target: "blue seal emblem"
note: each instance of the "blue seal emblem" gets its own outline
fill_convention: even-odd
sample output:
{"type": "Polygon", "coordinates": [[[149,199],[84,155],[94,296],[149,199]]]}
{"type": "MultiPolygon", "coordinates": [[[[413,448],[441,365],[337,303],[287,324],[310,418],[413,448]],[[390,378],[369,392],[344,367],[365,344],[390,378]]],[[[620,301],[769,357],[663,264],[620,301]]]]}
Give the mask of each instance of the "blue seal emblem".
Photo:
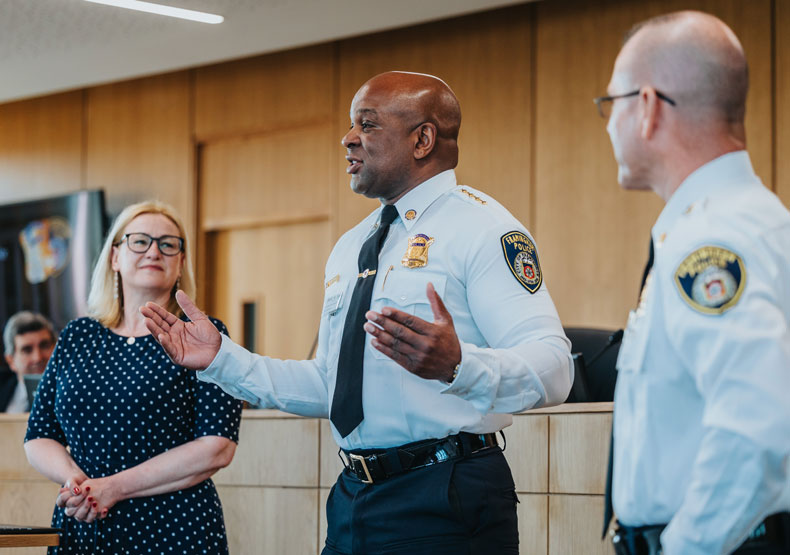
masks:
{"type": "Polygon", "coordinates": [[[675,272],[674,280],[682,299],[690,306],[700,312],[708,314],[721,314],[736,305],[743,291],[746,280],[746,272],[742,259],[736,254],[722,247],[706,246],[694,251],[683,260],[675,272]]]}
{"type": "Polygon", "coordinates": [[[505,234],[501,237],[501,243],[506,261],[511,272],[520,284],[532,294],[537,291],[542,283],[542,272],[540,268],[537,250],[533,242],[525,233],[518,231],[513,231],[505,234]]]}

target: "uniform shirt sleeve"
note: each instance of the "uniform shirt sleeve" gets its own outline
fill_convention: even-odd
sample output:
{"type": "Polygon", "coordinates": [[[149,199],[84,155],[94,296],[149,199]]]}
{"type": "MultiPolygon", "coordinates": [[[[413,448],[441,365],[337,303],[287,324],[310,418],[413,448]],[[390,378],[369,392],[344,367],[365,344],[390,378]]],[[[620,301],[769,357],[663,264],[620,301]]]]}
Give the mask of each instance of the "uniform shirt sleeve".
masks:
{"type": "Polygon", "coordinates": [[[327,349],[326,329],[323,319],[319,334],[319,342],[316,359],[300,361],[275,359],[251,353],[231,340],[223,333],[220,349],[212,363],[203,371],[197,373],[199,380],[210,383],[216,384],[229,394],[264,408],[272,408],[303,416],[328,418],[328,392],[325,360],[327,349]]]}
{"type": "MultiPolygon", "coordinates": [[[[742,250],[747,282],[739,302],[721,314],[704,314],[691,307],[677,293],[664,299],[669,337],[678,355],[689,370],[704,401],[703,423],[705,434],[691,474],[691,482],[682,504],[665,532],[666,553],[723,553],[732,551],[772,509],[772,502],[779,498],[788,479],[787,461],[790,456],[790,404],[786,401],[790,387],[790,334],[786,314],[781,307],[787,303],[786,288],[790,278],[778,250],[760,242],[742,250]]],[[[787,238],[790,234],[785,230],[779,237],[787,238]]]]}
{"type": "MultiPolygon", "coordinates": [[[[196,380],[194,397],[195,425],[195,438],[206,436],[218,436],[226,438],[238,443],[238,435],[242,406],[242,402],[223,392],[217,385],[196,380]]],[[[227,329],[221,321],[212,318],[213,323],[224,336],[228,335],[227,329]]]]}
{"type": "Polygon", "coordinates": [[[455,395],[472,403],[479,412],[513,413],[536,407],[563,403],[571,387],[573,367],[569,342],[565,336],[558,316],[544,281],[534,293],[530,293],[517,279],[510,268],[501,243],[502,236],[512,230],[497,224],[479,234],[468,250],[465,265],[468,302],[472,317],[487,343],[485,347],[461,342],[462,360],[457,377],[443,393],[455,395]]]}
{"type": "Polygon", "coordinates": [[[67,446],[67,439],[55,413],[55,406],[60,370],[66,363],[71,345],[71,325],[69,325],[61,333],[38,387],[28,420],[28,425],[24,441],[42,438],[52,439],[67,446]]]}
{"type": "Polygon", "coordinates": [[[785,457],[775,452],[763,449],[748,438],[722,429],[712,429],[704,436],[695,465],[693,480],[685,496],[682,506],[662,535],[663,554],[704,555],[732,553],[765,517],[781,509],[777,507],[788,479],[785,457]]]}

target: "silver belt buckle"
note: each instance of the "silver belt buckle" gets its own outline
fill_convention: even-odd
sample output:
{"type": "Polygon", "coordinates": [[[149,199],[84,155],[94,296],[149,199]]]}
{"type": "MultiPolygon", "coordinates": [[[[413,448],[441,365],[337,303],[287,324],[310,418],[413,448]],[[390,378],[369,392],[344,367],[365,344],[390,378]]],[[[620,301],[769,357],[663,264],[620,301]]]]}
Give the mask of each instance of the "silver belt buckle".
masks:
{"type": "Polygon", "coordinates": [[[365,458],[363,456],[350,453],[348,453],[348,456],[351,461],[360,461],[361,465],[367,479],[360,478],[361,482],[368,484],[372,484],[373,482],[372,478],[368,469],[365,458]]]}

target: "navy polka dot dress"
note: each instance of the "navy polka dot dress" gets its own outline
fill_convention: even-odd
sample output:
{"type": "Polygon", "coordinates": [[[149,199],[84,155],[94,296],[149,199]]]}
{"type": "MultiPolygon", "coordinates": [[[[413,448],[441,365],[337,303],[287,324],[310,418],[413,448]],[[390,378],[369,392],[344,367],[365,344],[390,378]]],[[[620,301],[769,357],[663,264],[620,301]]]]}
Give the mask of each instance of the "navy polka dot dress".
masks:
{"type": "MultiPolygon", "coordinates": [[[[217,386],[198,381],[195,373],[173,364],[152,336],[131,339],[114,334],[94,319],[83,318],[70,322],[61,334],[41,382],[29,420],[25,441],[47,437],[69,447],[72,457],[89,477],[96,478],[114,474],[137,465],[161,453],[202,436],[221,436],[237,442],[242,403],[222,392],[217,386]]],[[[121,501],[111,508],[106,518],[87,524],[65,516],[62,509],[55,507],[51,525],[64,530],[59,547],[50,548],[49,553],[90,555],[155,554],[227,554],[228,549],[221,504],[212,480],[208,479],[190,488],[170,493],[121,501]]],[[[221,332],[228,333],[221,321],[211,320],[221,332]]]]}

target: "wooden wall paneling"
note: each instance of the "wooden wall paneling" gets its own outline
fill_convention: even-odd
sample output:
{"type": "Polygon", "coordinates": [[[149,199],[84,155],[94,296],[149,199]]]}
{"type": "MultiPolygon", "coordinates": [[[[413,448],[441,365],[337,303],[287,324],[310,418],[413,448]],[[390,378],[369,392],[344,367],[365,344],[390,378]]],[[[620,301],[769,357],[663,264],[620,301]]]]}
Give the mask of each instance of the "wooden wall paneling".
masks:
{"type": "MultiPolygon", "coordinates": [[[[311,125],[322,124],[332,120],[333,105],[334,43],[320,45],[200,68],[195,73],[195,131],[198,141],[281,128],[288,128],[296,122],[311,125]]],[[[309,160],[310,151],[303,151],[303,160],[309,160]]]]}
{"type": "Polygon", "coordinates": [[[601,541],[601,528],[603,517],[603,496],[575,495],[549,495],[549,555],[611,555],[613,551],[611,542],[608,537],[601,541]]]}
{"type": "Polygon", "coordinates": [[[549,460],[548,445],[549,417],[544,415],[515,415],[513,425],[504,430],[507,440],[507,446],[504,453],[510,464],[516,486],[516,492],[548,492],[548,466],[549,460]]]}
{"type": "Polygon", "coordinates": [[[304,555],[318,552],[316,530],[319,526],[317,509],[319,494],[318,489],[219,486],[218,490],[222,503],[229,544],[230,553],[242,555],[274,554],[283,555],[304,555]]]}
{"type": "MultiPolygon", "coordinates": [[[[332,173],[334,155],[338,149],[334,145],[331,122],[304,127],[209,143],[202,147],[200,168],[201,182],[201,227],[206,230],[271,222],[286,222],[291,219],[329,219],[329,187],[326,180],[332,173]]],[[[323,263],[317,267],[322,274],[323,263]]]]}
{"type": "Polygon", "coordinates": [[[277,358],[285,359],[289,358],[304,359],[308,355],[318,329],[323,297],[323,269],[330,250],[329,221],[225,231],[213,233],[207,249],[207,263],[211,293],[208,310],[227,324],[232,338],[240,339],[241,327],[241,303],[250,298],[263,300],[263,308],[259,310],[256,341],[259,352],[277,358]]]}
{"type": "Polygon", "coordinates": [[[602,494],[605,490],[605,480],[607,467],[612,418],[611,412],[598,414],[573,414],[551,415],[549,422],[549,492],[554,493],[602,494]]]}
{"type": "Polygon", "coordinates": [[[80,90],[46,97],[0,105],[0,203],[12,203],[40,197],[54,196],[79,190],[82,185],[82,147],[83,95],[80,90]]]}
{"type": "Polygon", "coordinates": [[[154,77],[91,88],[87,90],[87,126],[86,187],[91,188],[104,188],[107,192],[108,209],[114,217],[127,205],[142,200],[154,198],[170,203],[180,213],[190,233],[194,233],[194,151],[191,138],[189,72],[177,72],[154,77]]]}
{"type": "Polygon", "coordinates": [[[752,67],[752,95],[747,108],[748,141],[752,147],[756,169],[770,181],[770,103],[765,95],[770,89],[770,1],[710,0],[705,1],[653,0],[642,2],[568,0],[563,2],[545,2],[537,4],[535,146],[536,228],[547,281],[564,324],[621,328],[629,309],[634,305],[640,276],[648,251],[649,231],[664,203],[654,194],[621,191],[616,180],[617,172],[604,122],[597,114],[591,99],[605,93],[622,36],[634,23],[658,14],[681,9],[701,9],[722,17],[741,37],[752,67]]]}
{"type": "Polygon", "coordinates": [[[790,207],[790,158],[786,154],[790,149],[790,4],[786,1],[776,1],[775,6],[774,22],[775,26],[775,86],[774,93],[776,118],[774,122],[776,142],[774,146],[776,155],[775,182],[775,191],[786,206],[790,207]]]}
{"type": "Polygon", "coordinates": [[[319,525],[317,537],[317,555],[320,553],[324,546],[327,532],[326,506],[330,490],[322,487],[319,491],[319,505],[318,509],[319,513],[319,525]]]}
{"type": "Polygon", "coordinates": [[[29,465],[24,449],[24,439],[27,428],[27,419],[22,415],[10,415],[2,420],[3,432],[0,436],[0,453],[4,454],[0,460],[0,480],[45,480],[41,475],[29,465]]]}
{"type": "Polygon", "coordinates": [[[518,515],[519,549],[520,555],[548,555],[548,531],[549,527],[548,516],[548,495],[519,493],[518,515]]]}
{"type": "Polygon", "coordinates": [[[39,480],[0,481],[0,523],[30,526],[49,526],[59,489],[59,485],[49,481],[39,475],[39,480]]]}
{"type": "MultiPolygon", "coordinates": [[[[403,70],[435,74],[452,87],[460,101],[463,117],[459,141],[460,161],[457,171],[459,182],[490,193],[529,227],[530,178],[531,26],[533,6],[523,5],[515,7],[389,32],[344,40],[339,47],[338,127],[343,134],[349,125],[348,111],[354,94],[363,83],[378,73],[391,70],[403,70]]],[[[346,161],[338,155],[338,235],[352,227],[377,206],[377,202],[357,196],[349,188],[349,179],[345,172],[346,161]]]]}
{"type": "Polygon", "coordinates": [[[218,485],[257,486],[317,487],[318,483],[318,469],[316,463],[318,456],[318,421],[313,419],[293,418],[274,418],[256,419],[244,418],[242,422],[238,447],[233,463],[216,473],[214,480],[218,485]],[[289,449],[283,450],[272,447],[289,443],[289,449]]]}

